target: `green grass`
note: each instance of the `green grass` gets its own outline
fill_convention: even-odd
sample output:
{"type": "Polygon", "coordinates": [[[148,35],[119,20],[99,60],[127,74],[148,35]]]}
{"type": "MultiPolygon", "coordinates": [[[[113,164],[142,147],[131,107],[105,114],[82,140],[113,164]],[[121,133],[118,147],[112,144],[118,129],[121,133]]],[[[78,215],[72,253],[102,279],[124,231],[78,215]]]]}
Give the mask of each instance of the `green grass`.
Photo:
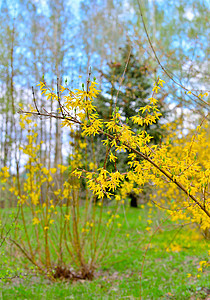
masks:
{"type": "MultiPolygon", "coordinates": [[[[124,220],[121,230],[117,234],[115,242],[108,250],[107,256],[95,272],[95,279],[92,281],[87,281],[69,282],[65,281],[59,282],[51,282],[47,279],[38,275],[29,275],[22,278],[18,278],[8,279],[0,282],[0,299],[6,300],[15,299],[129,299],[139,299],[140,291],[140,281],[139,276],[146,247],[147,247],[151,234],[146,231],[148,209],[134,209],[128,208],[125,214],[122,210],[120,221],[124,220]]],[[[209,245],[207,241],[203,239],[199,232],[187,225],[181,229],[174,223],[167,221],[161,229],[154,236],[146,256],[143,273],[142,282],[142,299],[208,299],[207,295],[210,288],[209,284],[210,280],[208,272],[205,267],[202,273],[198,271],[200,261],[208,261],[208,250],[209,245]],[[187,274],[192,274],[188,278],[187,274]],[[165,250],[169,247],[169,251],[165,250]]],[[[8,269],[11,269],[11,273],[20,272],[16,269],[21,267],[17,261],[8,256],[10,252],[6,251],[7,257],[3,256],[1,261],[2,267],[1,274],[5,273],[9,277],[8,269]]],[[[153,223],[151,226],[154,230],[158,225],[161,217],[157,211],[153,210],[152,217],[153,223]]]]}

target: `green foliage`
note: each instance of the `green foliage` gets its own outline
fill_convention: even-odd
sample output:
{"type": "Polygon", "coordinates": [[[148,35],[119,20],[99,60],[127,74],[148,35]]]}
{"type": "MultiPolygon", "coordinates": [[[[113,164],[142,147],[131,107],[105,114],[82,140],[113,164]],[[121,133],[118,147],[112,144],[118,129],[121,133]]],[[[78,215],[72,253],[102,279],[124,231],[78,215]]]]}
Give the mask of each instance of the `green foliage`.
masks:
{"type": "MultiPolygon", "coordinates": [[[[96,279],[93,281],[64,282],[60,282],[50,283],[48,279],[41,277],[30,271],[30,264],[28,264],[28,270],[19,270],[19,274],[23,274],[24,279],[17,277],[7,281],[7,283],[0,281],[1,297],[5,300],[13,298],[18,299],[66,299],[121,299],[124,297],[132,299],[139,299],[139,271],[141,267],[143,255],[148,244],[149,238],[145,233],[149,208],[136,210],[134,209],[126,209],[126,219],[117,237],[117,241],[112,246],[108,247],[109,255],[103,262],[100,269],[96,273],[96,279]]],[[[206,252],[206,243],[196,230],[186,227],[181,230],[172,222],[168,221],[154,237],[150,249],[147,254],[143,275],[143,299],[166,299],[187,300],[196,295],[197,299],[206,299],[208,291],[208,275],[206,267],[202,272],[198,272],[199,262],[204,260],[208,260],[208,256],[206,252]],[[169,247],[169,252],[165,250],[169,247]],[[187,274],[192,274],[189,278],[187,274]]],[[[6,272],[10,269],[17,269],[19,265],[19,260],[11,258],[7,253],[7,264],[3,259],[2,271],[6,272]]],[[[165,216],[154,208],[152,215],[153,220],[158,222],[165,216]]],[[[124,215],[123,210],[120,210],[120,216],[124,215]]],[[[17,271],[15,275],[19,275],[17,271]]]]}

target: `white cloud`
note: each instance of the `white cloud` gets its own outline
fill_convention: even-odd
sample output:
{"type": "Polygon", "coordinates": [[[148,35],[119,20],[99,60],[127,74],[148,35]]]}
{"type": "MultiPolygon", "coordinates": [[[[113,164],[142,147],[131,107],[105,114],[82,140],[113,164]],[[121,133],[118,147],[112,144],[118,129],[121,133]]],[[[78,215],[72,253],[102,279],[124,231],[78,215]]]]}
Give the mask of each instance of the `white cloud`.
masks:
{"type": "Polygon", "coordinates": [[[192,10],[191,8],[187,8],[184,14],[184,17],[188,19],[190,21],[192,21],[195,15],[192,10]]]}

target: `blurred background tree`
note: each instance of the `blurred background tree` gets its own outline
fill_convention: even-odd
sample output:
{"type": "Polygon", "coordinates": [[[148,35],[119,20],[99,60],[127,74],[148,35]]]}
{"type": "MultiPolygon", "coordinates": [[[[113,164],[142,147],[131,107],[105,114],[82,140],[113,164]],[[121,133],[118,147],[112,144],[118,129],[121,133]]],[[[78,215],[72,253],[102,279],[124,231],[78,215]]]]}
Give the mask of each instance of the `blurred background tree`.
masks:
{"type": "MultiPolygon", "coordinates": [[[[102,91],[101,100],[97,102],[101,107],[99,113],[109,116],[111,99],[113,105],[119,85],[119,80],[122,75],[128,55],[127,40],[132,48],[130,60],[121,89],[118,96],[118,106],[126,119],[144,102],[158,76],[169,82],[155,59],[147,40],[140,16],[137,0],[94,0],[68,1],[58,0],[54,1],[18,0],[0,0],[1,19],[0,24],[0,85],[1,89],[0,98],[0,167],[7,165],[15,174],[21,167],[21,161],[25,160],[19,150],[20,141],[27,139],[20,128],[15,126],[20,118],[17,114],[19,103],[32,104],[32,96],[31,85],[35,86],[44,77],[49,86],[56,87],[57,76],[63,83],[67,78],[68,86],[73,89],[86,81],[88,70],[92,66],[92,76],[96,77],[102,91]]],[[[146,0],[141,3],[146,26],[156,52],[162,64],[176,81],[192,90],[198,95],[208,90],[209,75],[208,51],[208,17],[209,3],[205,0],[178,1],[173,0],[169,2],[152,0],[146,0]]],[[[70,139],[68,129],[61,132],[58,121],[37,119],[39,134],[37,145],[42,141],[40,152],[40,159],[52,165],[66,160],[71,150],[70,139]]],[[[193,113],[188,121],[194,126],[199,123],[208,110],[204,103],[191,95],[183,92],[181,88],[173,84],[166,84],[161,92],[160,102],[164,104],[163,111],[170,111],[170,118],[175,119],[185,115],[186,110],[193,113]]],[[[50,98],[47,102],[35,88],[35,96],[40,109],[44,108],[50,111],[56,111],[57,106],[50,98]]],[[[151,135],[159,139],[159,124],[150,128],[151,135]]],[[[179,128],[184,131],[185,121],[183,116],[183,121],[179,128]]]]}

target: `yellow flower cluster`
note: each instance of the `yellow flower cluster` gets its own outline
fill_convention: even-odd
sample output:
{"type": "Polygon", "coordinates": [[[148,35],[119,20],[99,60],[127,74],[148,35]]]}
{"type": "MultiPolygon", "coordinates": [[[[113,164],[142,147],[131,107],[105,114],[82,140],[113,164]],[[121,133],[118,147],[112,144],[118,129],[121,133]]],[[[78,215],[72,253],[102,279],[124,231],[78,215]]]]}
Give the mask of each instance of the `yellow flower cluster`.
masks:
{"type": "MultiPolygon", "coordinates": [[[[69,92],[66,96],[64,105],[66,114],[64,117],[64,125],[68,126],[75,123],[80,125],[84,136],[93,136],[97,134],[103,134],[105,138],[102,143],[107,147],[108,151],[106,159],[115,165],[115,171],[110,172],[103,168],[90,167],[90,171],[78,168],[79,162],[75,163],[74,175],[80,177],[86,177],[88,187],[99,199],[104,197],[104,193],[109,199],[117,189],[120,189],[120,195],[124,197],[128,192],[135,189],[139,191],[145,183],[149,182],[156,186],[162,191],[157,204],[164,204],[166,200],[170,205],[172,219],[181,219],[190,220],[197,223],[203,231],[210,227],[210,204],[208,196],[209,178],[210,173],[209,168],[209,152],[208,138],[205,131],[199,126],[196,131],[191,140],[187,141],[188,137],[183,135],[181,139],[176,129],[176,139],[173,135],[160,145],[149,145],[152,138],[146,131],[140,130],[135,133],[124,121],[117,109],[113,112],[112,117],[109,121],[105,122],[99,119],[96,112],[96,108],[93,104],[93,98],[97,96],[100,91],[96,89],[96,82],[91,82],[90,86],[88,90],[78,90],[72,91],[67,88],[61,87],[62,92],[69,92]],[[117,163],[118,153],[122,151],[128,151],[128,171],[121,173],[117,170],[117,163]],[[173,138],[173,145],[170,139],[173,138]]],[[[159,92],[165,82],[159,78],[153,89],[153,93],[144,107],[140,107],[137,115],[130,118],[134,123],[141,126],[155,123],[161,115],[157,106],[158,100],[153,97],[159,92]]],[[[40,83],[41,90],[48,98],[49,94],[44,83],[40,83]]],[[[153,200],[156,201],[155,194],[153,200]]]]}

